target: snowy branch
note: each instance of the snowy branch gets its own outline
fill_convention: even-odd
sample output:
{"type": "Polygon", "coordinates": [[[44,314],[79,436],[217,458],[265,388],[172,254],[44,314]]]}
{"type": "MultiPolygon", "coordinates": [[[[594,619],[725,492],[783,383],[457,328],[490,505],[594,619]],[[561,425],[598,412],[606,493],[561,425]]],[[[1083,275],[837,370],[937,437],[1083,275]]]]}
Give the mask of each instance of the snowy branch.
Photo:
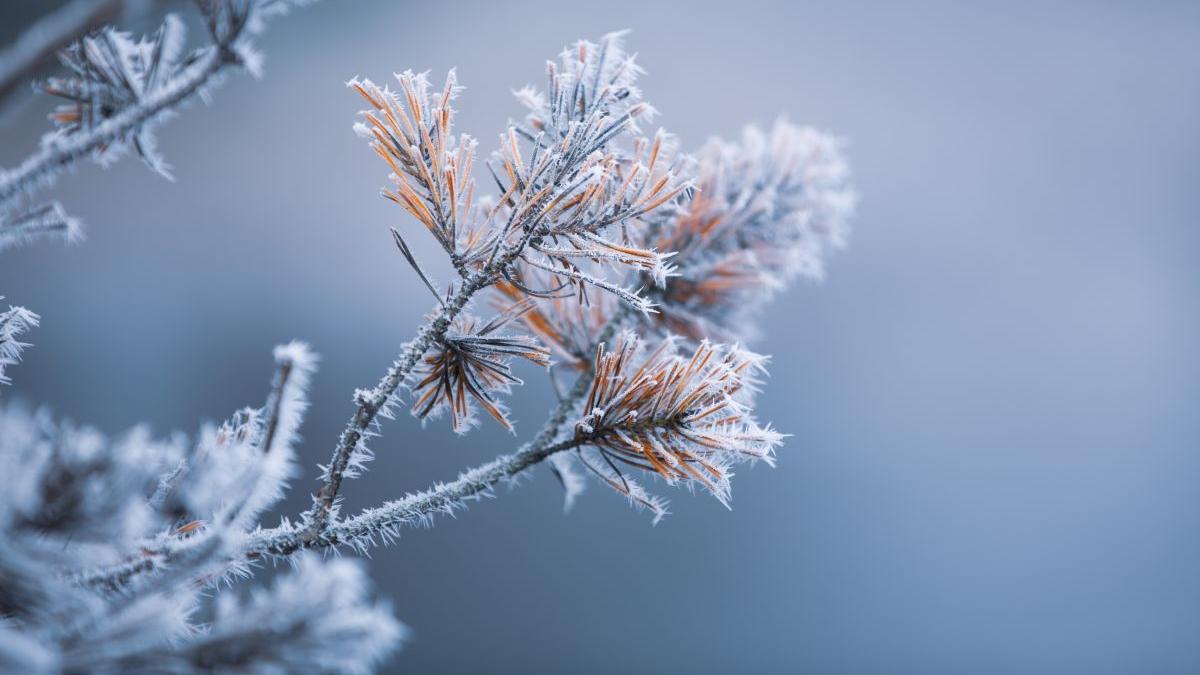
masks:
{"type": "Polygon", "coordinates": [[[67,53],[77,56],[68,62],[79,80],[52,80],[44,87],[49,92],[75,102],[75,110],[62,111],[54,117],[65,127],[46,136],[40,149],[10,170],[0,172],[0,208],[11,208],[14,202],[48,185],[60,174],[88,157],[101,158],[130,142],[157,172],[167,171],[153,149],[152,128],[194,96],[215,84],[224,71],[239,64],[257,72],[259,58],[248,39],[262,27],[262,19],[288,6],[280,0],[214,0],[200,3],[209,24],[213,42],[182,57],[183,26],[176,17],[168,16],[154,41],[138,43],[109,27],[84,38],[67,53]],[[93,114],[102,107],[103,114],[93,114]]]}
{"type": "Polygon", "coordinates": [[[5,368],[19,362],[21,354],[28,344],[20,341],[22,335],[38,325],[40,317],[36,314],[22,307],[10,307],[8,311],[0,312],[0,384],[9,384],[10,380],[5,375],[5,368]]]}
{"type": "Polygon", "coordinates": [[[70,243],[78,241],[82,236],[82,230],[78,220],[67,215],[60,203],[54,202],[17,214],[0,214],[0,251],[40,239],[55,239],[70,243]]]}

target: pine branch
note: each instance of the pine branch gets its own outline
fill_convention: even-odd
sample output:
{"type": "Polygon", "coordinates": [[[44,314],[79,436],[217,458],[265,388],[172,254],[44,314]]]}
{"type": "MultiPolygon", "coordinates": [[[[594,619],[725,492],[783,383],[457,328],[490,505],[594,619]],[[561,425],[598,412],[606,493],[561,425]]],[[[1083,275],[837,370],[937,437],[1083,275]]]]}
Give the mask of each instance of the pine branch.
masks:
{"type": "MultiPolygon", "coordinates": [[[[249,535],[238,558],[230,561],[233,567],[242,565],[245,558],[285,557],[305,549],[351,546],[361,550],[378,541],[388,542],[396,538],[399,527],[428,523],[437,514],[448,514],[465,506],[466,502],[479,498],[500,482],[514,479],[524,472],[560,452],[577,448],[589,442],[589,437],[581,434],[555,442],[574,420],[579,405],[591,387],[594,373],[590,362],[586,362],[571,390],[562,397],[534,438],[512,453],[500,456],[485,464],[465,471],[454,481],[436,484],[420,492],[367,509],[353,517],[325,525],[314,535],[311,526],[311,511],[305,515],[307,522],[297,525],[286,523],[274,528],[259,530],[249,535]]],[[[179,556],[188,554],[192,545],[185,539],[175,539],[153,549],[147,549],[136,559],[76,576],[72,580],[83,587],[119,590],[143,575],[158,573],[170,567],[179,556]]],[[[609,340],[634,317],[632,310],[622,307],[597,339],[597,344],[609,340]]],[[[283,367],[277,375],[276,388],[288,370],[283,367]]],[[[388,371],[391,376],[404,361],[399,361],[388,371]]],[[[439,324],[437,318],[421,332],[439,324]]],[[[324,505],[315,501],[314,508],[324,505]]]]}
{"type": "Polygon", "coordinates": [[[305,538],[315,540],[327,528],[343,478],[351,464],[354,453],[358,450],[378,416],[390,407],[396,391],[417,365],[423,354],[431,347],[444,339],[452,323],[476,293],[496,282],[519,255],[530,240],[523,238],[516,244],[503,248],[503,252],[480,270],[467,277],[460,288],[441,305],[431,320],[420,329],[415,339],[407,344],[399,358],[395,361],[374,388],[356,393],[357,408],[341,435],[325,472],[323,485],[314,497],[314,504],[305,515],[305,538]]]}
{"type": "MultiPolygon", "coordinates": [[[[247,555],[282,556],[298,549],[344,545],[364,546],[378,538],[385,541],[393,538],[397,527],[428,522],[437,513],[449,513],[502,481],[511,479],[559,452],[577,447],[587,441],[582,437],[556,441],[562,432],[568,428],[578,405],[588,393],[593,377],[592,363],[588,361],[570,391],[566,393],[551,412],[536,436],[513,453],[500,456],[488,463],[463,472],[454,482],[435,485],[420,492],[368,509],[353,517],[327,525],[318,536],[313,537],[308,529],[286,525],[261,531],[251,536],[246,548],[247,555]]],[[[634,317],[632,311],[622,307],[597,339],[597,344],[609,340],[634,317]]]]}
{"type": "MultiPolygon", "coordinates": [[[[213,44],[191,52],[176,72],[161,75],[166,80],[156,80],[154,88],[146,92],[111,116],[70,133],[58,133],[48,136],[40,149],[11,170],[0,172],[0,207],[8,206],[50,184],[58,174],[110,146],[116,147],[133,136],[135,145],[141,142],[135,135],[160,120],[207,87],[216,83],[223,72],[234,66],[243,66],[255,73],[257,69],[257,55],[248,43],[247,34],[255,32],[262,16],[279,12],[289,4],[280,0],[262,0],[236,9],[224,3],[203,3],[213,37],[213,44]]],[[[178,21],[169,15],[164,28],[178,21]]],[[[144,155],[151,149],[138,147],[144,155]]]]}
{"type": "Polygon", "coordinates": [[[0,204],[9,203],[21,195],[31,193],[50,182],[54,176],[89,156],[101,147],[117,142],[133,131],[171,110],[195,94],[225,69],[237,63],[235,56],[230,52],[214,47],[205,50],[199,59],[179,76],[139,103],[82,133],[56,139],[29,157],[13,170],[0,174],[0,204]]]}
{"type": "MultiPolygon", "coordinates": [[[[365,510],[353,517],[327,525],[318,536],[313,536],[306,524],[295,525],[288,523],[250,533],[241,551],[241,557],[229,562],[234,566],[243,564],[245,559],[288,556],[302,550],[350,545],[361,550],[378,541],[388,542],[395,538],[400,527],[427,523],[438,514],[447,514],[464,507],[467,501],[479,498],[498,483],[515,478],[532,467],[561,452],[576,448],[587,442],[587,437],[573,437],[556,441],[574,420],[578,406],[590,389],[593,376],[592,366],[590,362],[580,372],[577,381],[551,412],[535,437],[510,454],[502,455],[485,464],[465,471],[454,481],[436,484],[419,492],[365,510]]],[[[174,540],[152,550],[147,549],[136,559],[74,577],[73,582],[86,587],[119,590],[141,576],[157,573],[170,567],[178,556],[185,554],[189,547],[187,540],[174,540]]],[[[632,311],[623,309],[597,338],[597,343],[609,340],[632,319],[632,311]]]]}
{"type": "MultiPolygon", "coordinates": [[[[740,144],[717,143],[694,182],[665,132],[646,139],[633,123],[652,114],[633,84],[638,68],[614,34],[597,44],[581,41],[548,66],[548,95],[528,89],[517,94],[531,111],[524,124],[509,126],[489,167],[501,195],[474,201],[471,173],[475,144],[468,136],[451,136],[457,81],[453,71],[438,96],[423,75],[399,74],[403,97],[366,81],[350,83],[372,106],[359,130],[391,168],[389,197],[413,215],[441,244],[460,278],[442,295],[396,230],[394,242],[439,303],[374,387],[355,393],[355,412],[340,435],[320,488],[301,518],[266,530],[257,524],[286,486],[315,357],[299,342],[275,349],[276,375],[265,406],[242,408],[220,425],[206,424],[193,442],[179,434],[162,443],[137,430],[112,443],[94,431],[0,406],[0,459],[14,470],[11,508],[0,508],[1,590],[0,652],[3,663],[11,625],[47,646],[45,654],[22,642],[18,655],[28,671],[43,656],[70,671],[154,672],[202,669],[364,672],[375,666],[403,632],[382,607],[368,607],[357,567],[322,564],[308,549],[366,551],[399,538],[400,530],[452,514],[547,460],[566,490],[566,505],[582,488],[580,467],[659,520],[667,504],[638,485],[636,471],[707,490],[728,506],[733,464],[770,460],[783,435],[754,420],[752,405],[766,357],[711,340],[721,328],[742,339],[740,312],[795,276],[816,275],[825,250],[840,243],[853,198],[835,140],[781,123],[768,136],[751,131],[740,144]],[[340,486],[370,456],[365,441],[378,432],[379,416],[390,417],[401,385],[411,388],[419,418],[448,409],[456,431],[469,426],[479,406],[508,427],[502,395],[520,381],[509,366],[517,356],[547,367],[553,349],[579,377],[560,399],[537,434],[518,449],[436,484],[342,519],[337,512],[340,486]],[[203,627],[190,616],[205,588],[251,575],[253,564],[267,559],[291,561],[298,569],[269,592],[240,603],[225,593],[203,627]],[[482,323],[467,308],[485,288],[495,291],[496,318],[482,323]],[[519,317],[525,334],[506,326],[519,317]],[[649,313],[651,297],[663,312],[649,313]]],[[[149,140],[154,121],[178,104],[232,62],[253,70],[257,60],[249,40],[266,15],[297,0],[198,0],[213,42],[182,59],[182,23],[169,18],[154,37],[138,41],[109,28],[85,37],[63,55],[74,76],[52,81],[45,89],[70,101],[54,114],[59,129],[45,142],[41,159],[0,177],[0,207],[45,184],[56,171],[85,156],[95,134],[109,134],[103,146],[134,148],[156,170],[165,171],[149,140]]],[[[15,308],[0,316],[0,372],[27,346],[16,338],[37,323],[37,316],[15,308]]],[[[0,222],[63,231],[69,220],[53,205],[18,215],[0,212],[0,222]]]]}
{"type": "MultiPolygon", "coordinates": [[[[329,525],[316,536],[311,536],[306,526],[286,523],[274,528],[262,529],[249,535],[238,557],[229,561],[231,568],[243,564],[245,559],[282,558],[307,549],[331,548],[346,545],[362,550],[379,540],[390,541],[396,538],[398,529],[403,526],[427,523],[438,513],[448,514],[464,506],[467,501],[477,499],[501,481],[510,480],[556,453],[580,447],[587,439],[573,438],[551,442],[570,420],[570,413],[586,392],[586,385],[558,406],[538,436],[516,451],[464,472],[453,482],[436,484],[426,489],[363,511],[358,515],[329,525]]],[[[83,587],[118,591],[142,576],[163,572],[191,547],[188,540],[178,538],[154,550],[146,550],[136,559],[75,576],[70,580],[83,587]]],[[[589,378],[581,377],[579,381],[585,385],[591,383],[589,378]]]]}
{"type": "Polygon", "coordinates": [[[79,221],[66,213],[60,203],[53,202],[19,214],[0,214],[0,251],[39,239],[57,239],[70,243],[78,241],[82,236],[82,230],[79,221]]]}

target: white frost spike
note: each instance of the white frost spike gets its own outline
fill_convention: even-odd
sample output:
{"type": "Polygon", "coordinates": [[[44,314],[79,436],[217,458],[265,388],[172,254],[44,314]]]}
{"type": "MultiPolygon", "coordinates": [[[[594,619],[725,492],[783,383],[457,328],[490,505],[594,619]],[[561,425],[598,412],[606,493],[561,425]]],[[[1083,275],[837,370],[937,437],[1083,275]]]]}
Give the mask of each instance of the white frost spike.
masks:
{"type": "Polygon", "coordinates": [[[275,347],[274,356],[277,366],[276,379],[267,405],[268,423],[267,434],[263,444],[264,453],[271,454],[277,451],[291,452],[294,444],[298,439],[298,430],[308,407],[307,391],[319,357],[304,343],[296,341],[275,347]]]}
{"type": "Polygon", "coordinates": [[[22,351],[30,345],[17,339],[22,335],[38,325],[40,317],[36,314],[22,307],[10,306],[9,310],[0,314],[0,384],[9,384],[10,380],[5,375],[5,368],[19,362],[22,351]]]}

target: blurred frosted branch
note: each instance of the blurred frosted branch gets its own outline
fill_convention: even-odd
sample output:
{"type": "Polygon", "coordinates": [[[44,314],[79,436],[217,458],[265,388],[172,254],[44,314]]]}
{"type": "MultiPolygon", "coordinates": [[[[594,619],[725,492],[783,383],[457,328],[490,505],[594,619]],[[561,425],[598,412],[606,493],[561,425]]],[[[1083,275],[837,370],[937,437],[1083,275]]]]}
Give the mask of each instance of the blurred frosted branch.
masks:
{"type": "Polygon", "coordinates": [[[22,335],[38,325],[40,317],[36,314],[22,307],[16,307],[10,306],[9,310],[0,313],[0,384],[9,384],[10,382],[5,373],[6,368],[19,362],[22,351],[30,345],[19,340],[22,335]]]}
{"type": "Polygon", "coordinates": [[[196,4],[203,10],[211,35],[211,44],[183,53],[184,26],[175,16],[168,16],[153,39],[137,41],[109,26],[85,36],[64,51],[62,57],[70,75],[48,81],[42,89],[69,101],[51,117],[60,127],[44,137],[40,149],[10,170],[0,171],[0,210],[12,210],[15,203],[52,183],[58,175],[90,156],[102,162],[110,161],[129,145],[156,171],[168,176],[166,166],[155,150],[153,128],[192,97],[209,89],[228,68],[240,65],[259,73],[261,57],[255,52],[250,38],[263,28],[264,19],[293,4],[277,0],[202,0],[196,4]]]}
{"type": "MultiPolygon", "coordinates": [[[[164,645],[120,656],[110,666],[113,672],[138,673],[183,672],[297,672],[370,673],[407,632],[386,606],[368,604],[366,575],[358,564],[342,560],[323,562],[313,556],[300,556],[295,571],[279,578],[270,590],[252,595],[246,602],[239,602],[226,593],[219,595],[212,627],[179,645],[164,645]]],[[[94,668],[95,664],[81,663],[84,669],[94,668]]]]}
{"type": "Polygon", "coordinates": [[[70,243],[78,241],[82,236],[82,229],[78,220],[67,215],[60,203],[52,202],[22,213],[0,214],[0,251],[39,239],[55,239],[70,243]]]}
{"type": "MultiPolygon", "coordinates": [[[[45,413],[31,413],[11,405],[0,407],[0,462],[9,467],[11,483],[0,505],[0,661],[28,672],[188,672],[213,669],[231,672],[368,672],[396,646],[404,631],[386,608],[367,602],[365,577],[351,563],[298,559],[298,572],[281,577],[269,592],[257,592],[240,604],[227,591],[219,595],[211,623],[200,625],[193,618],[205,585],[246,575],[246,565],[230,565],[263,512],[276,504],[293,469],[295,433],[307,404],[306,388],[316,360],[303,344],[294,343],[276,348],[276,373],[266,407],[243,409],[219,426],[206,426],[191,444],[181,434],[160,442],[139,428],[112,442],[91,429],[56,423],[45,413]],[[169,566],[151,550],[170,542],[169,566]]],[[[0,317],[0,344],[37,321],[29,313],[13,309],[0,317]]]]}

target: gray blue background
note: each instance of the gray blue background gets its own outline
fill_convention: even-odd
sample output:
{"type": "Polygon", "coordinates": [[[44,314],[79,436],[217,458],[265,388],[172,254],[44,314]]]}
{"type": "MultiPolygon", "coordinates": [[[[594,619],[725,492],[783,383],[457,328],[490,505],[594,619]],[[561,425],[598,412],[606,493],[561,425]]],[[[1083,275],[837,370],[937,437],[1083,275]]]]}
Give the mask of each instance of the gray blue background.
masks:
{"type": "MultiPolygon", "coordinates": [[[[519,487],[373,554],[371,575],[416,637],[391,667],[416,672],[894,672],[1178,673],[1200,670],[1200,380],[1197,255],[1200,251],[1200,13],[1196,5],[1161,3],[656,3],[610,0],[571,4],[324,2],[275,23],[260,44],[267,53],[266,79],[233,76],[208,105],[194,105],[159,134],[178,181],[168,183],[129,159],[106,171],[90,165],[61,180],[53,195],[87,222],[88,242],[69,248],[45,244],[0,255],[0,293],[45,315],[13,389],[5,392],[115,433],[143,420],[163,434],[262,400],[270,374],[271,345],[294,338],[307,339],[324,356],[303,446],[306,476],[297,483],[285,511],[300,509],[350,409],[353,388],[373,384],[430,303],[390,243],[387,226],[418,227],[377,195],[387,172],[349,129],[360,103],[342,84],[355,74],[384,81],[394,70],[459,68],[461,125],[490,148],[506,119],[519,113],[509,90],[542,79],[544,61],[570,41],[625,27],[647,71],[643,89],[687,147],[783,115],[847,137],[861,201],[850,248],[833,258],[825,284],[801,286],[772,304],[758,348],[775,356],[760,415],[791,434],[777,469],[743,470],[735,481],[732,513],[706,496],[669,491],[674,514],[657,527],[597,485],[564,517],[559,486],[544,468],[519,487]]],[[[519,442],[489,425],[464,439],[406,416],[385,425],[371,473],[345,486],[349,511],[453,475],[519,442]]],[[[0,126],[0,165],[11,165],[35,146],[49,102],[34,99],[0,126]]],[[[512,401],[521,438],[535,431],[553,395],[537,376],[512,401]]],[[[4,33],[16,32],[33,2],[0,8],[4,33]]],[[[432,243],[413,236],[424,259],[435,259],[432,243]]]]}

